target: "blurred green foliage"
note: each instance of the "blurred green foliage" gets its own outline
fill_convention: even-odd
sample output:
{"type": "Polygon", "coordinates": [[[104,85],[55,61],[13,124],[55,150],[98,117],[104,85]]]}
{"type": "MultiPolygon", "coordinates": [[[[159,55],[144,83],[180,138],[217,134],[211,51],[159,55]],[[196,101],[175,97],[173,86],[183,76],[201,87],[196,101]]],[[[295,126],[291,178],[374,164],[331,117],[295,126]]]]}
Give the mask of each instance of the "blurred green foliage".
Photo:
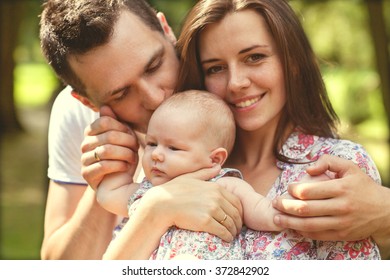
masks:
{"type": "Polygon", "coordinates": [[[179,34],[181,28],[181,24],[190,8],[198,1],[194,0],[149,0],[148,2],[158,11],[160,11],[164,13],[175,34],[179,34]]]}
{"type": "MultiPolygon", "coordinates": [[[[376,69],[374,49],[368,23],[368,13],[364,1],[360,0],[346,1],[341,0],[321,1],[310,1],[290,0],[291,5],[300,17],[305,30],[319,59],[329,96],[335,109],[341,120],[340,133],[342,138],[347,138],[362,144],[374,159],[381,173],[382,179],[388,185],[390,178],[389,170],[390,152],[388,144],[389,133],[380,88],[380,79],[376,69]]],[[[384,14],[390,14],[390,1],[384,1],[384,14]]],[[[390,18],[386,17],[387,30],[390,30],[390,18]]]]}

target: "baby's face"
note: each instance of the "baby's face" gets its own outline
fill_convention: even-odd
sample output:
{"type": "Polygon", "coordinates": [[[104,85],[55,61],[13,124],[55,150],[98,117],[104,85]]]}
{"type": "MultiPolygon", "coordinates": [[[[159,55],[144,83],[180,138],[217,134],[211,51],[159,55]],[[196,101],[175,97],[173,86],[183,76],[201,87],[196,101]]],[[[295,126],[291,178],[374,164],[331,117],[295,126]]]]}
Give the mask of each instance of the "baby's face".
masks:
{"type": "Polygon", "coordinates": [[[199,125],[194,122],[189,113],[177,115],[177,112],[168,112],[167,110],[154,114],[150,122],[146,136],[146,146],[142,161],[145,174],[149,181],[156,186],[164,183],[180,175],[196,171],[203,168],[207,168],[212,166],[212,160],[210,156],[212,151],[202,135],[202,132],[199,125]]]}

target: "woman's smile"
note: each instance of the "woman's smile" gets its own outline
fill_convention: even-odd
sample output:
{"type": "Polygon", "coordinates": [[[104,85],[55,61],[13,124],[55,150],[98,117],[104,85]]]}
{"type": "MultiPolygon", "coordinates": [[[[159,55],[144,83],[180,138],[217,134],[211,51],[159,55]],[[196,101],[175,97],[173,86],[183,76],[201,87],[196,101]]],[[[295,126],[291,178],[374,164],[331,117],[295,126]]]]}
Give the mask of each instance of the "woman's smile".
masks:
{"type": "Polygon", "coordinates": [[[232,104],[235,108],[242,109],[246,109],[251,107],[256,104],[264,97],[266,93],[264,93],[258,96],[245,98],[240,100],[238,100],[232,103],[232,104]]]}

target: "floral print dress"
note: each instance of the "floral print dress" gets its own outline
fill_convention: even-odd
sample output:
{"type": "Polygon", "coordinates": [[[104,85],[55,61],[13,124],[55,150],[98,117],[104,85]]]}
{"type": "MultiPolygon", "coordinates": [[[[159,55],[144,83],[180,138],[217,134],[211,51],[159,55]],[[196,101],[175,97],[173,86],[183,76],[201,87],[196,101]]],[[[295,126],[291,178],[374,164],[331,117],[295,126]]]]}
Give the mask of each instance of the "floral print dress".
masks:
{"type": "MultiPolygon", "coordinates": [[[[286,230],[279,232],[260,232],[244,228],[240,235],[245,252],[245,259],[277,259],[281,260],[338,259],[380,259],[380,254],[377,246],[371,238],[355,241],[319,241],[306,238],[293,230],[286,230]]],[[[277,161],[277,165],[282,171],[278,178],[267,195],[268,198],[273,199],[287,191],[288,184],[299,180],[306,174],[305,169],[309,166],[305,162],[317,160],[321,155],[326,154],[338,156],[352,161],[356,164],[375,181],[380,184],[381,180],[377,169],[373,161],[361,145],[349,141],[308,135],[295,131],[288,139],[282,148],[282,153],[286,156],[294,159],[303,164],[290,164],[277,161]]]]}
{"type": "MultiPolygon", "coordinates": [[[[161,238],[159,247],[152,254],[151,259],[170,259],[181,254],[189,254],[201,259],[264,260],[307,260],[311,259],[315,260],[324,259],[328,260],[337,259],[380,259],[380,252],[372,237],[358,241],[320,241],[307,238],[292,230],[284,230],[280,232],[267,232],[251,230],[244,226],[241,232],[232,243],[228,243],[213,235],[202,232],[194,232],[173,227],[161,238]]],[[[291,164],[278,161],[277,165],[281,173],[266,196],[271,200],[287,191],[288,184],[299,180],[306,174],[305,170],[311,162],[315,161],[323,154],[335,155],[352,161],[356,164],[377,183],[381,183],[378,171],[373,161],[361,145],[349,141],[308,135],[295,131],[290,136],[282,148],[283,155],[296,160],[298,164],[291,164]]],[[[138,201],[151,186],[146,182],[129,200],[129,218],[135,210],[138,201]]],[[[123,220],[117,231],[121,229],[127,220],[123,220]]]]}

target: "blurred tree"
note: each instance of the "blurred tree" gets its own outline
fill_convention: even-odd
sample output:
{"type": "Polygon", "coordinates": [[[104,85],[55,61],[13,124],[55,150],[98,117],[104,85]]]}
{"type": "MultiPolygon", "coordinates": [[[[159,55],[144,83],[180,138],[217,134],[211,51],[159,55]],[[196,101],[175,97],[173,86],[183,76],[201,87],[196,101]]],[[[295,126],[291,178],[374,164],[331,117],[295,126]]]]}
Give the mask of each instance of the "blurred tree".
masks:
{"type": "Polygon", "coordinates": [[[0,72],[0,128],[1,134],[8,132],[23,130],[17,116],[14,100],[14,75],[13,75],[15,64],[13,56],[13,52],[16,46],[19,25],[23,16],[23,6],[21,2],[5,1],[0,1],[0,51],[1,55],[0,72]]]}
{"type": "MultiPolygon", "coordinates": [[[[376,58],[376,62],[378,71],[381,81],[381,88],[383,101],[385,110],[387,117],[387,121],[389,132],[390,130],[390,67],[389,42],[388,36],[386,32],[386,25],[384,15],[383,0],[365,0],[369,13],[369,20],[371,33],[374,43],[376,58]]],[[[388,139],[390,145],[390,136],[388,139]]]]}

